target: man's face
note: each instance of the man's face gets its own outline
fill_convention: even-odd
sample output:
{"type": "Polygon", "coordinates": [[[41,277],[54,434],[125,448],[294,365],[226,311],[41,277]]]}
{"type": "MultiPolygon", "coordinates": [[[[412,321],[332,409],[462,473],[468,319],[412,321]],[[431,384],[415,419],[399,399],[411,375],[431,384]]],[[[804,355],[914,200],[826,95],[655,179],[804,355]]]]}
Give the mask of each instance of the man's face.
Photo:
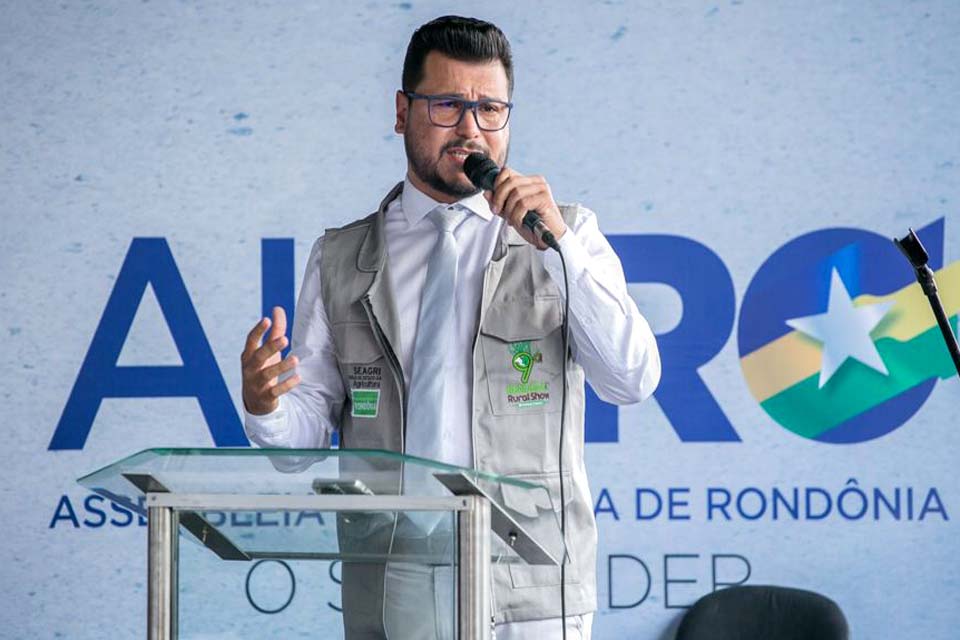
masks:
{"type": "MultiPolygon", "coordinates": [[[[478,192],[463,172],[463,161],[468,153],[483,152],[501,166],[505,163],[509,144],[509,125],[500,131],[484,131],[479,128],[471,111],[466,111],[458,126],[448,128],[435,126],[430,122],[427,101],[420,99],[410,101],[399,91],[396,98],[397,119],[395,130],[403,135],[408,164],[408,175],[415,186],[437,201],[452,202],[478,192]]],[[[432,50],[425,59],[423,79],[413,91],[420,94],[457,96],[469,100],[487,98],[508,101],[508,80],[502,63],[498,60],[480,63],[458,61],[432,50]]]]}

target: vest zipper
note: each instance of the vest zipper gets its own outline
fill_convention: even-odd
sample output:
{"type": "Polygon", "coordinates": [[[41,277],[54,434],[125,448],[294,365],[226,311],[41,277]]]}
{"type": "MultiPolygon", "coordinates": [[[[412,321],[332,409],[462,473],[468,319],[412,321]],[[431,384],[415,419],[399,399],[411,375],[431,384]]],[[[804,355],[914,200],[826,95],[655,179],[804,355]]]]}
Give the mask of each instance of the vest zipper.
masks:
{"type": "Polygon", "coordinates": [[[369,298],[363,297],[362,303],[374,332],[376,338],[381,348],[384,352],[388,363],[394,375],[394,379],[399,388],[402,409],[400,417],[401,427],[401,453],[405,453],[405,433],[406,425],[405,416],[407,400],[405,382],[401,366],[393,350],[373,312],[369,298]]]}
{"type": "MultiPolygon", "coordinates": [[[[361,301],[377,340],[386,356],[386,360],[394,375],[395,382],[399,388],[402,410],[399,417],[401,426],[400,432],[401,440],[400,453],[405,453],[405,436],[406,422],[405,418],[406,404],[406,391],[402,368],[393,350],[373,312],[372,305],[368,297],[363,297],[361,301]]],[[[388,555],[392,555],[394,540],[400,513],[394,511],[393,522],[388,549],[388,555]]],[[[385,602],[387,597],[386,592],[386,572],[384,575],[381,590],[381,601],[385,602]]],[[[399,475],[398,493],[404,492],[402,471],[399,475]]]]}

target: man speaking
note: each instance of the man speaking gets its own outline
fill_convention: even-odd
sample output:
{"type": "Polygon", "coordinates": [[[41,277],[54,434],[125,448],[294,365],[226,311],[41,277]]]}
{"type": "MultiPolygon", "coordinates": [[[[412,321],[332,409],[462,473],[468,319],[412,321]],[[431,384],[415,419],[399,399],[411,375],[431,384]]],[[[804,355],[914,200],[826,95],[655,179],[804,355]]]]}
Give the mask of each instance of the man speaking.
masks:
{"type": "MultiPolygon", "coordinates": [[[[242,357],[245,428],[250,439],[263,447],[329,447],[331,433],[339,431],[341,446],[390,449],[547,485],[559,505],[560,468],[566,493],[566,543],[571,556],[565,572],[566,638],[589,638],[596,601],[596,527],[584,463],[584,377],[603,400],[621,405],[647,399],[659,382],[660,364],[654,336],[628,294],[621,264],[599,229],[594,213],[579,205],[558,205],[545,178],[520,174],[507,166],[514,71],[509,43],[498,27],[476,19],[446,16],[422,25],[411,37],[396,98],[395,131],[404,137],[407,174],[383,199],[377,211],[346,227],[329,230],[315,243],[308,262],[294,318],[291,353],[282,360],[287,320],[279,307],[250,331],[242,357]],[[569,283],[569,350],[563,350],[564,277],[560,255],[521,222],[529,211],[536,212],[563,252],[569,283]],[[478,152],[501,167],[490,191],[480,191],[463,171],[466,157],[478,152]],[[354,364],[380,362],[383,373],[379,388],[355,398],[354,364]],[[570,387],[562,394],[564,371],[570,387]]],[[[497,568],[493,572],[496,639],[561,638],[560,568],[552,567],[497,568]]],[[[389,596],[375,630],[354,628],[345,602],[346,637],[433,638],[453,635],[443,624],[430,568],[387,567],[377,592],[389,594],[407,584],[419,594],[414,611],[392,608],[389,596]]]]}

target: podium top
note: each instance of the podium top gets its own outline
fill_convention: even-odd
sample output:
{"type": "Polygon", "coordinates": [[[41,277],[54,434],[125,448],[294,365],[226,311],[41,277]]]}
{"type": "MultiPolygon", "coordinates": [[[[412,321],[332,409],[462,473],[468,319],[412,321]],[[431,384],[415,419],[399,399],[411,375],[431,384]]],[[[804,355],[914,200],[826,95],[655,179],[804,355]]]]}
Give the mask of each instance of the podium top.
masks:
{"type": "MultiPolygon", "coordinates": [[[[468,493],[484,495],[492,502],[494,527],[500,537],[511,541],[532,542],[533,547],[505,549],[505,556],[517,551],[527,562],[551,564],[565,556],[559,524],[559,479],[556,473],[515,476],[504,476],[387,451],[368,449],[153,448],[136,453],[78,479],[82,486],[141,515],[146,515],[145,494],[167,493],[178,496],[198,496],[214,503],[217,496],[243,496],[254,499],[255,507],[223,509],[257,514],[291,508],[279,506],[297,496],[310,502],[305,496],[351,495],[359,506],[369,497],[370,511],[384,511],[384,497],[402,495],[408,506],[391,509],[394,513],[421,510],[410,506],[410,498],[435,498],[468,493]]],[[[199,507],[182,525],[189,530],[190,518],[203,519],[196,527],[213,526],[235,540],[228,529],[237,519],[211,516],[216,507],[199,507]]],[[[311,511],[341,511],[317,500],[311,511]]],[[[268,545],[274,551],[291,546],[289,541],[275,540],[268,545]]],[[[267,529],[255,536],[262,543],[278,533],[267,529]]],[[[339,536],[343,548],[344,527],[342,521],[339,536]]],[[[452,514],[446,514],[446,522],[453,523],[452,514]]],[[[567,498],[573,488],[565,486],[567,498]]]]}
{"type": "Polygon", "coordinates": [[[127,476],[132,474],[149,475],[166,487],[160,491],[177,493],[282,494],[315,492],[314,481],[329,481],[327,493],[365,493],[397,495],[403,478],[403,493],[407,495],[440,495],[434,489],[433,473],[461,473],[482,486],[508,486],[509,495],[544,492],[536,500],[546,500],[539,506],[548,507],[551,499],[544,485],[536,481],[542,477],[500,475],[389,451],[371,449],[204,448],[152,448],[131,455],[78,479],[81,485],[97,493],[102,489],[116,488],[121,495],[137,489],[137,496],[145,493],[144,488],[132,484],[127,476]],[[346,486],[358,479],[363,485],[346,486]]]}

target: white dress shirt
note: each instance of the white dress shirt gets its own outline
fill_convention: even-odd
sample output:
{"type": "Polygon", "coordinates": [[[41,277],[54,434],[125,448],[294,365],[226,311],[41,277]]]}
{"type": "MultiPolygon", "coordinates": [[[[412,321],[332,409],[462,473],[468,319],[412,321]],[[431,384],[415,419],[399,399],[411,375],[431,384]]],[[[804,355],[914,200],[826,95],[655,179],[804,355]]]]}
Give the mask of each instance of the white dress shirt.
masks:
{"type": "MultiPolygon", "coordinates": [[[[570,338],[572,353],[600,398],[618,404],[638,402],[650,395],[660,379],[660,363],[654,336],[627,291],[620,261],[599,229],[593,212],[582,210],[576,221],[559,240],[567,265],[570,288],[570,338]]],[[[346,394],[336,362],[330,326],[323,305],[319,269],[324,237],[313,246],[297,305],[292,331],[292,351],[299,359],[300,384],[280,398],[276,411],[260,416],[245,413],[246,434],[259,446],[310,448],[329,446],[331,434],[338,428],[338,421],[346,394]]],[[[491,259],[504,219],[493,215],[485,198],[479,193],[458,202],[472,212],[454,231],[460,253],[455,310],[454,344],[446,366],[441,461],[472,468],[471,416],[473,379],[472,350],[477,327],[484,272],[491,259]]],[[[390,278],[399,316],[400,344],[396,346],[408,387],[414,364],[412,360],[427,262],[437,238],[437,228],[424,216],[441,204],[415,188],[407,179],[401,195],[388,205],[385,216],[385,232],[390,278]]],[[[550,249],[540,253],[547,271],[563,292],[563,275],[559,256],[550,249]]]]}

